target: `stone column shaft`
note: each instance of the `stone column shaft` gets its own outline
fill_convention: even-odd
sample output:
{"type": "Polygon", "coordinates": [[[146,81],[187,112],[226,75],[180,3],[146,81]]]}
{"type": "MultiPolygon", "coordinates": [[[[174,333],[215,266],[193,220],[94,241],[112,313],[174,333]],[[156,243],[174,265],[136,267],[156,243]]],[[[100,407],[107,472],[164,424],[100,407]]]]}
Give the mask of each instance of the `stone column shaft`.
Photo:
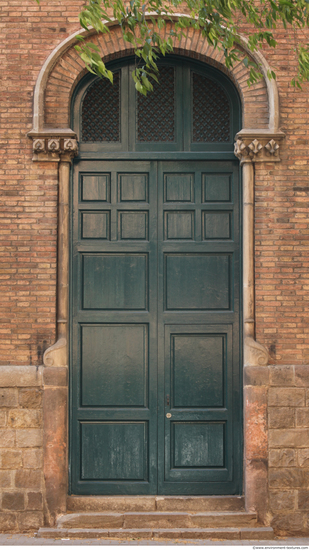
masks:
{"type": "Polygon", "coordinates": [[[243,300],[244,338],[248,337],[255,338],[254,324],[255,314],[254,291],[254,167],[252,162],[247,162],[242,165],[243,185],[243,300]]]}
{"type": "Polygon", "coordinates": [[[59,207],[58,230],[58,261],[57,265],[58,269],[57,302],[57,339],[64,338],[67,340],[68,334],[68,303],[69,281],[69,193],[70,171],[70,162],[66,161],[60,161],[59,170],[59,186],[58,203],[59,207]]]}

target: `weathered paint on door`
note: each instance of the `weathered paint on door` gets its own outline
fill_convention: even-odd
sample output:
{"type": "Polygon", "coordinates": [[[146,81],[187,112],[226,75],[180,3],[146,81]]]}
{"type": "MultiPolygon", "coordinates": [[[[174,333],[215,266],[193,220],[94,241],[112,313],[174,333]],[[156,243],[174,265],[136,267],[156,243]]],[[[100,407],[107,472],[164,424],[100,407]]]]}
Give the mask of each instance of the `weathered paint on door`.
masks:
{"type": "Polygon", "coordinates": [[[73,191],[72,316],[71,360],[72,368],[72,403],[71,444],[72,492],[82,494],[236,494],[241,491],[241,455],[240,338],[239,183],[237,162],[175,161],[101,161],[83,160],[75,165],[73,191]]]}

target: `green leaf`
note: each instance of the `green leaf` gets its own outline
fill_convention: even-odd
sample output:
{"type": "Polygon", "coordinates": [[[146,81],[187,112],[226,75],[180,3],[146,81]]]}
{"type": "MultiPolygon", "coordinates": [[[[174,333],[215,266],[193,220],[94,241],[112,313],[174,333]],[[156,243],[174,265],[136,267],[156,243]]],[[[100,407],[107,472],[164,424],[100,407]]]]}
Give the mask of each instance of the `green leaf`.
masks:
{"type": "Polygon", "coordinates": [[[91,57],[90,57],[84,52],[83,51],[80,55],[81,59],[88,65],[89,64],[91,64],[92,60],[91,61],[91,57]]]}
{"type": "MultiPolygon", "coordinates": [[[[295,29],[309,27],[309,0],[171,0],[167,2],[161,0],[131,0],[124,6],[124,0],[86,0],[79,16],[80,24],[86,31],[92,26],[98,34],[110,32],[104,21],[110,21],[111,13],[119,24],[124,40],[132,45],[136,56],[136,70],[132,75],[138,92],[144,94],[151,93],[150,80],[158,81],[156,76],[157,68],[156,62],[159,57],[173,52],[174,45],[186,36],[188,27],[199,30],[208,43],[217,49],[223,51],[226,66],[230,71],[236,62],[242,61],[249,72],[248,85],[251,85],[262,77],[260,69],[249,55],[244,57],[238,47],[242,43],[238,25],[239,15],[242,14],[241,25],[250,30],[247,34],[249,49],[253,52],[262,47],[277,48],[277,43],[272,31],[279,27],[295,29]],[[179,17],[178,21],[171,16],[181,10],[184,3],[189,15],[179,17]],[[145,15],[146,11],[155,14],[146,19],[145,15]],[[167,27],[167,22],[173,22],[173,26],[167,27]]],[[[100,49],[96,44],[89,42],[82,35],[77,35],[76,40],[83,45],[75,47],[89,71],[112,80],[111,74],[106,68],[100,56],[100,49]]],[[[294,87],[301,87],[301,82],[309,80],[309,44],[299,44],[296,49],[298,60],[298,70],[291,83],[294,87]]],[[[275,80],[276,76],[273,70],[268,70],[268,78],[275,80]]]]}

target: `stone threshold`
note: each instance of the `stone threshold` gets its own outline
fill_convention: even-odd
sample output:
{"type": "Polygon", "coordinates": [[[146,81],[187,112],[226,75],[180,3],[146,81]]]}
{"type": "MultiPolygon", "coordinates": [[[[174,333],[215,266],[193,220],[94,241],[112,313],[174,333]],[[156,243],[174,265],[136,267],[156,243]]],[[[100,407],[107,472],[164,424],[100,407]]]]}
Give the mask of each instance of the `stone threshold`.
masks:
{"type": "Polygon", "coordinates": [[[236,512],[189,512],[175,511],[173,512],[153,511],[144,512],[85,512],[66,514],[58,518],[56,524],[58,529],[74,529],[78,528],[89,529],[129,529],[158,528],[162,529],[171,528],[182,528],[180,529],[224,527],[239,528],[257,527],[258,525],[256,513],[236,512]]]}
{"type": "Polygon", "coordinates": [[[188,512],[192,511],[211,512],[220,512],[245,511],[245,501],[244,496],[145,496],[83,496],[71,495],[67,497],[67,512],[117,512],[131,512],[164,511],[181,511],[188,512]]]}
{"type": "Polygon", "coordinates": [[[253,540],[273,540],[274,536],[273,529],[269,527],[258,527],[256,528],[220,528],[198,529],[181,529],[183,528],[172,529],[76,529],[40,528],[36,537],[51,539],[103,539],[126,540],[176,540],[253,540]]]}

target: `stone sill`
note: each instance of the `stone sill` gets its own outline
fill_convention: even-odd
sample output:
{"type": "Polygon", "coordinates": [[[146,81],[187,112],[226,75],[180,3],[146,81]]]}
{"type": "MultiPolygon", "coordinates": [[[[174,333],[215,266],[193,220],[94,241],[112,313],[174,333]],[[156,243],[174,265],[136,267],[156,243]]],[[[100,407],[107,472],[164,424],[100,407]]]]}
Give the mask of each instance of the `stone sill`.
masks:
{"type": "Polygon", "coordinates": [[[244,366],[244,386],[259,386],[302,387],[309,387],[309,365],[271,365],[267,366],[244,366]]]}
{"type": "Polygon", "coordinates": [[[43,374],[44,366],[30,366],[32,365],[24,366],[6,365],[4,366],[0,366],[0,387],[25,387],[42,386],[43,378],[43,374]]]}

